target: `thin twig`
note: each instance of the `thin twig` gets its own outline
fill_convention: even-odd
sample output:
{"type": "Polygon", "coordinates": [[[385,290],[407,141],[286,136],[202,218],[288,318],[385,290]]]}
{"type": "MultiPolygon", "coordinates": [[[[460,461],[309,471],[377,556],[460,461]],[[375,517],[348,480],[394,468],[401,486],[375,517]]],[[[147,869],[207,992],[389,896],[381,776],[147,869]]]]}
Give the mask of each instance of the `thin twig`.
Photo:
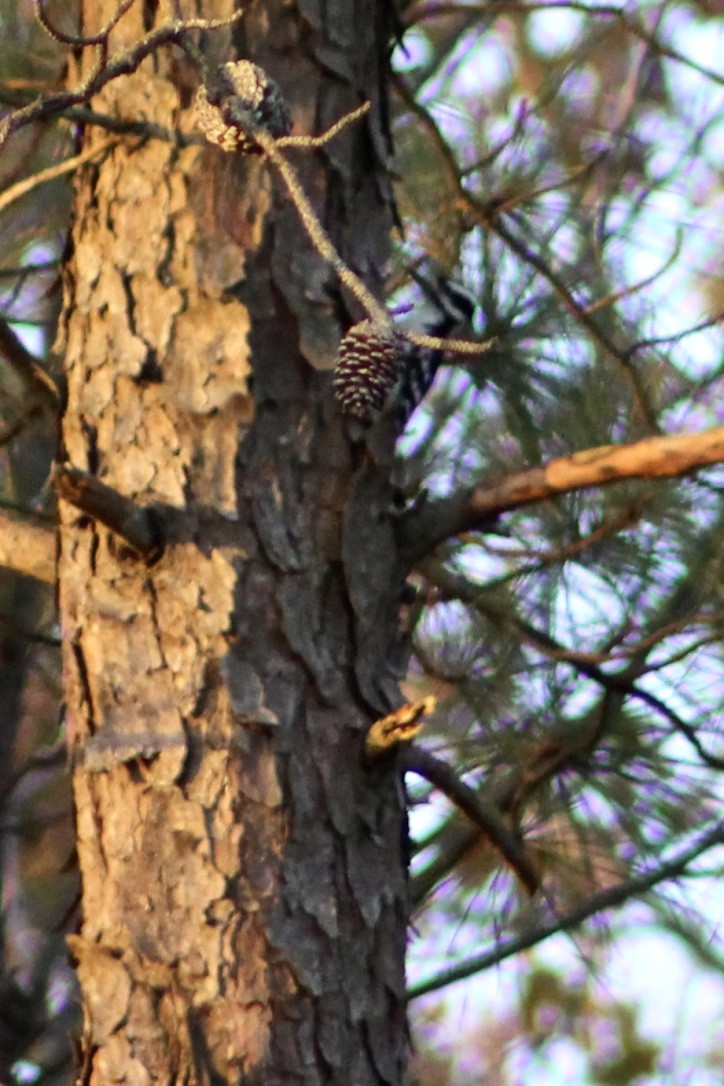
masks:
{"type": "Polygon", "coordinates": [[[10,112],[0,124],[0,149],[9,136],[23,127],[56,116],[72,106],[87,103],[105,85],[120,76],[133,73],[145,58],[164,45],[178,42],[186,34],[195,30],[213,30],[229,26],[243,17],[243,8],[228,17],[216,20],[196,19],[166,22],[152,31],[133,47],[112,58],[105,64],[95,69],[87,80],[74,90],[65,91],[39,98],[25,106],[10,112]]]}
{"type": "Polygon", "coordinates": [[[33,355],[25,346],[6,320],[0,317],[0,353],[10,367],[30,392],[33,400],[56,415],[59,409],[60,397],[58,389],[52,378],[46,373],[33,355]]]}
{"type": "Polygon", "coordinates": [[[592,895],[580,904],[550,922],[538,925],[526,932],[412,985],[408,991],[408,1000],[414,999],[486,970],[556,934],[572,930],[591,917],[608,909],[621,906],[633,898],[640,897],[661,883],[685,874],[688,866],[706,851],[724,843],[724,822],[720,822],[704,834],[687,849],[674,858],[643,873],[592,895]]]}
{"type": "Polygon", "coordinates": [[[540,887],[540,875],[527,855],[520,839],[506,822],[501,811],[492,803],[464,782],[452,767],[426,750],[413,745],[400,751],[400,764],[402,769],[422,777],[437,788],[477,826],[518,876],[532,896],[540,887]]]}
{"type": "Polygon", "coordinates": [[[67,173],[71,172],[84,163],[98,156],[119,141],[116,137],[108,137],[93,147],[87,148],[82,152],[63,161],[39,171],[31,176],[15,183],[0,194],[0,212],[4,211],[8,206],[41,185],[50,182],[67,173]]]}
{"type": "Polygon", "coordinates": [[[339,134],[345,128],[350,124],[368,113],[371,107],[371,102],[364,102],[362,105],[346,114],[332,125],[323,133],[317,136],[306,135],[302,136],[286,136],[277,138],[275,146],[283,148],[291,147],[302,148],[318,148],[324,146],[339,134]]]}
{"type": "Polygon", "coordinates": [[[371,320],[383,328],[392,330],[392,320],[384,306],[375,298],[362,281],[342,259],[318,219],[315,212],[302,187],[295,170],[278,149],[276,139],[258,126],[249,126],[249,134],[258,143],[281,178],[299,215],[300,220],[317,252],[332,266],[340,280],[360,303],[371,320]]]}
{"type": "Polygon", "coordinates": [[[51,23],[45,10],[45,0],[33,0],[34,11],[39,22],[49,35],[60,43],[69,45],[77,48],[81,47],[105,44],[111,32],[123,16],[134,4],[136,0],[120,0],[117,11],[108,22],[95,35],[74,35],[61,31],[51,23]]]}

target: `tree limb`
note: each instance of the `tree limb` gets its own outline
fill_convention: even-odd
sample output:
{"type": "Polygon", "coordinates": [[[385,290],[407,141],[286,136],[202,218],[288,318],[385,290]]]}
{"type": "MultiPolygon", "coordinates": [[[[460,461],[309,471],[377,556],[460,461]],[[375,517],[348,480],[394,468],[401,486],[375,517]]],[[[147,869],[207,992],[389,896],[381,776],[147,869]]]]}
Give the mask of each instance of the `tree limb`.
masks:
{"type": "Polygon", "coordinates": [[[148,560],[156,560],[160,555],[163,545],[159,526],[151,511],[103,483],[96,476],[76,468],[58,464],[53,469],[53,480],[58,496],[103,524],[122,538],[136,551],[148,560]]]}
{"type": "Polygon", "coordinates": [[[12,203],[37,187],[72,171],[85,162],[101,154],[118,141],[115,137],[110,137],[78,154],[40,171],[15,183],[0,194],[0,211],[4,210],[12,203]]]}
{"type": "Polygon", "coordinates": [[[219,20],[196,19],[166,22],[152,31],[133,47],[119,54],[92,72],[90,78],[76,89],[40,97],[27,105],[11,112],[0,122],[0,150],[11,134],[23,127],[55,116],[72,106],[87,103],[107,84],[119,76],[133,73],[145,58],[162,46],[179,42],[186,33],[195,30],[211,30],[231,25],[242,17],[244,9],[239,9],[232,16],[219,20]]]}
{"type": "Polygon", "coordinates": [[[48,584],[54,584],[56,576],[56,545],[55,532],[45,527],[31,523],[20,517],[0,510],[0,566],[22,575],[29,576],[48,584]]]}
{"type": "Polygon", "coordinates": [[[25,346],[6,320],[0,317],[0,353],[10,367],[28,389],[33,397],[33,401],[50,410],[55,417],[58,412],[60,399],[57,387],[52,379],[43,369],[34,356],[25,346]]]}
{"type": "Polygon", "coordinates": [[[38,21],[50,36],[59,42],[76,48],[95,45],[105,45],[112,30],[136,0],[120,0],[117,10],[108,22],[95,35],[75,35],[64,32],[52,24],[45,10],[45,0],[33,0],[33,7],[38,21]]]}
{"type": "Polygon", "coordinates": [[[657,429],[656,421],[637,370],[633,364],[631,352],[620,349],[608,333],[607,327],[592,314],[588,305],[578,300],[573,290],[567,284],[562,274],[550,265],[542,254],[528,245],[504,220],[503,206],[496,198],[483,200],[474,195],[463,183],[463,176],[454,153],[429,111],[408,93],[402,81],[397,81],[400,91],[410,111],[416,115],[428,131],[441,157],[460,209],[465,209],[482,227],[495,233],[512,252],[544,278],[569,312],[619,365],[629,382],[638,408],[651,430],[657,429]]]}
{"type": "Polygon", "coordinates": [[[552,460],[540,466],[511,473],[495,484],[478,486],[467,492],[434,502],[420,503],[400,520],[398,527],[404,553],[410,564],[414,564],[445,539],[468,531],[483,530],[503,513],[573,491],[635,479],[677,477],[715,463],[724,462],[724,425],[699,432],[654,437],[626,445],[597,447],[552,460]]]}
{"type": "Polygon", "coordinates": [[[616,19],[624,26],[626,30],[646,44],[654,53],[668,58],[689,68],[710,81],[724,86],[724,75],[699,63],[660,39],[641,21],[630,15],[625,5],[621,7],[611,4],[593,4],[572,0],[507,0],[498,0],[493,3],[487,2],[477,5],[466,3],[442,3],[424,6],[418,11],[407,13],[406,28],[433,19],[478,12],[490,22],[499,15],[513,12],[524,15],[541,11],[568,10],[592,17],[616,19]]]}
{"type": "Polygon", "coordinates": [[[492,803],[464,782],[452,767],[423,748],[412,746],[402,750],[400,756],[401,767],[406,772],[412,772],[425,779],[438,789],[479,828],[519,877],[531,895],[537,891],[540,885],[540,875],[526,853],[520,839],[506,822],[500,810],[492,803]]]}
{"type": "Polygon", "coordinates": [[[417,565],[421,573],[450,596],[461,600],[498,625],[511,629],[524,641],[532,645],[542,653],[558,661],[565,662],[606,690],[642,701],[661,715],[691,744],[704,764],[719,770],[724,768],[724,758],[710,753],[702,745],[695,727],[686,721],[660,698],[634,682],[641,673],[639,663],[634,662],[622,671],[608,672],[579,653],[568,649],[546,632],[538,629],[518,616],[495,607],[478,585],[444,567],[442,563],[431,558],[417,565]]]}
{"type": "Polygon", "coordinates": [[[469,977],[493,966],[541,942],[552,935],[571,930],[589,918],[607,909],[617,907],[636,897],[641,896],[659,884],[684,874],[688,865],[709,849],[724,843],[724,822],[720,822],[704,834],[687,849],[672,859],[636,877],[626,880],[593,895],[574,908],[547,923],[539,925],[520,935],[412,985],[408,992],[408,999],[413,999],[469,977]]]}

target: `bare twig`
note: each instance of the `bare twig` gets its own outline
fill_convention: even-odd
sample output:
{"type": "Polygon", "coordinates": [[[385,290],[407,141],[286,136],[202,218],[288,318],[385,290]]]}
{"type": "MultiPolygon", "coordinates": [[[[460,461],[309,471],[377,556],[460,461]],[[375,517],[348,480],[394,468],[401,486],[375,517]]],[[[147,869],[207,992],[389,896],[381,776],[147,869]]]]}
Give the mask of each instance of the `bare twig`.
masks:
{"type": "Polygon", "coordinates": [[[517,579],[540,571],[553,564],[559,565],[574,558],[599,543],[607,537],[635,525],[640,518],[641,513],[632,506],[611,519],[604,521],[590,533],[572,542],[551,550],[542,550],[526,547],[513,548],[494,545],[488,537],[481,540],[481,546],[488,553],[506,560],[517,559],[530,559],[529,565],[522,565],[486,582],[490,588],[496,588],[517,579]]]}
{"type": "Polygon", "coordinates": [[[410,332],[406,332],[406,338],[415,345],[424,349],[439,350],[451,353],[470,355],[481,355],[487,352],[494,344],[496,340],[492,338],[484,341],[474,341],[462,340],[451,337],[446,338],[425,334],[410,332]]]}
{"type": "Polygon", "coordinates": [[[403,770],[421,776],[437,788],[474,823],[515,872],[531,895],[540,887],[540,876],[526,852],[520,839],[506,821],[501,811],[491,802],[464,782],[452,767],[422,748],[412,746],[401,751],[400,763],[403,770]]]}
{"type": "Polygon", "coordinates": [[[258,143],[281,178],[298,213],[301,222],[317,252],[330,264],[341,281],[358,300],[371,320],[382,328],[391,329],[393,321],[384,306],[375,298],[362,281],[342,259],[318,219],[315,212],[302,187],[296,172],[278,148],[276,139],[258,126],[250,126],[249,133],[258,143]]]}
{"type": "Polygon", "coordinates": [[[136,70],[144,59],[163,45],[177,43],[188,33],[195,30],[213,30],[231,25],[243,16],[243,8],[223,19],[211,20],[198,18],[182,21],[169,21],[154,29],[133,47],[112,58],[105,64],[97,67],[86,81],[74,90],[61,92],[39,98],[25,106],[10,112],[0,124],[0,149],[9,136],[23,127],[56,116],[72,106],[87,103],[104,86],[121,75],[130,74],[136,70]]]}
{"type": "Polygon", "coordinates": [[[136,0],[120,0],[117,11],[108,22],[95,35],[74,35],[61,31],[51,23],[45,10],[45,0],[33,0],[33,6],[37,19],[49,35],[60,43],[70,45],[74,47],[80,47],[105,44],[111,32],[123,16],[134,4],[136,0]]]}
{"type": "Polygon", "coordinates": [[[30,393],[34,402],[50,410],[55,416],[58,412],[60,400],[58,389],[51,377],[46,373],[32,354],[25,346],[7,322],[0,317],[0,353],[15,374],[19,377],[30,393]]]}
{"type": "Polygon", "coordinates": [[[67,173],[71,172],[84,163],[102,154],[110,147],[119,141],[114,137],[110,137],[87,149],[82,152],[15,183],[0,194],[0,213],[11,204],[39,186],[54,180],[67,173]]]}
{"type": "Polygon", "coordinates": [[[57,271],[59,267],[59,263],[56,259],[43,262],[39,262],[34,264],[20,265],[13,267],[0,268],[0,279],[18,278],[24,281],[34,275],[38,275],[50,271],[57,271]]]}
{"type": "Polygon", "coordinates": [[[408,992],[408,999],[414,999],[486,970],[556,934],[572,930],[591,917],[608,909],[619,907],[629,901],[642,896],[660,884],[684,875],[689,865],[709,850],[724,843],[724,822],[720,822],[700,837],[692,845],[670,860],[658,865],[639,875],[592,895],[580,904],[549,922],[537,925],[521,935],[507,940],[499,945],[465,960],[411,986],[408,992]]]}
{"type": "MultiPolygon", "coordinates": [[[[333,268],[341,281],[357,299],[365,310],[369,318],[378,328],[391,331],[393,327],[393,321],[386,308],[371,293],[363,282],[342,259],[318,219],[292,166],[280,151],[279,146],[284,144],[285,138],[277,139],[258,126],[249,125],[249,133],[263,150],[283,181],[299,215],[300,220],[317,251],[333,268]]],[[[420,347],[465,354],[479,355],[485,353],[492,344],[492,340],[481,342],[447,339],[405,331],[405,336],[412,343],[420,347]]],[[[341,119],[337,126],[347,123],[349,117],[360,115],[358,110],[341,119]]]]}
{"type": "Polygon", "coordinates": [[[323,133],[317,136],[306,135],[302,136],[287,136],[279,137],[276,141],[277,147],[285,148],[289,147],[302,148],[318,148],[324,146],[339,134],[347,126],[368,113],[371,107],[371,102],[365,102],[356,109],[346,114],[332,125],[323,133]]]}
{"type": "Polygon", "coordinates": [[[724,310],[720,310],[712,315],[706,317],[696,324],[675,333],[639,340],[628,349],[627,354],[632,355],[636,352],[665,344],[670,345],[680,342],[697,333],[710,328],[724,321],[724,310]]]}

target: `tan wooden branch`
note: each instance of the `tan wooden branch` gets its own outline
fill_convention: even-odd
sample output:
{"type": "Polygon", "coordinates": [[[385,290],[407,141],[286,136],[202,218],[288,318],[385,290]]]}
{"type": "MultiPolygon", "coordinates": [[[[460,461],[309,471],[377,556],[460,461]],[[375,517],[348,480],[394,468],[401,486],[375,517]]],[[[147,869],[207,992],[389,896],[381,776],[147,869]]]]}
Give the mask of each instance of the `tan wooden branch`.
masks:
{"type": "Polygon", "coordinates": [[[626,445],[597,447],[552,460],[540,466],[512,473],[494,484],[476,487],[466,494],[421,506],[402,521],[400,528],[402,539],[411,560],[416,561],[445,539],[462,532],[481,529],[503,513],[573,491],[635,479],[651,479],[681,476],[712,464],[724,462],[724,426],[698,432],[653,437],[626,445]]]}
{"type": "Polygon", "coordinates": [[[67,173],[72,172],[81,165],[95,157],[99,156],[114,144],[118,142],[118,137],[111,136],[78,154],[53,165],[19,181],[7,188],[0,196],[0,211],[4,211],[8,206],[39,186],[54,180],[67,173]]]}
{"type": "Polygon", "coordinates": [[[29,576],[48,584],[54,584],[56,576],[56,545],[55,532],[51,529],[28,521],[19,516],[0,510],[0,566],[19,574],[29,576]]]}
{"type": "Polygon", "coordinates": [[[598,447],[553,460],[539,467],[512,474],[496,486],[480,488],[473,492],[469,504],[469,515],[474,518],[538,501],[561,493],[633,479],[676,477],[710,464],[724,461],[724,426],[700,432],[650,438],[628,445],[598,447]]]}

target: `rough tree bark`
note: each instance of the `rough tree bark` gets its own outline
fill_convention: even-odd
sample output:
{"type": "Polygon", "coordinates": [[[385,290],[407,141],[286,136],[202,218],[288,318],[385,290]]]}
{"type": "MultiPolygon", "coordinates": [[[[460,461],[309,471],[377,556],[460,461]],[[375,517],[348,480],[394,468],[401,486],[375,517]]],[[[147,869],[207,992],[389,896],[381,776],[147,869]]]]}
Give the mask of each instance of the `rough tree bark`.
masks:
{"type": "MultiPolygon", "coordinates": [[[[79,172],[61,336],[67,360],[67,406],[63,426],[63,459],[153,510],[167,543],[159,561],[144,562],[98,522],[61,501],[60,591],[67,712],[83,890],[81,931],[69,940],[83,990],[82,1081],[90,1083],[401,1083],[405,1074],[404,958],[406,915],[404,804],[394,766],[367,767],[361,754],[364,731],[379,708],[361,696],[355,663],[355,619],[342,564],[343,522],[356,467],[331,396],[329,371],[341,331],[360,315],[311,247],[292,209],[260,160],[242,160],[207,146],[128,137],[79,172]]],[[[374,103],[371,115],[319,153],[293,152],[307,192],[346,259],[377,291],[391,220],[383,182],[386,7],[371,0],[299,1],[250,3],[240,24],[203,40],[214,60],[250,56],[283,86],[298,132],[319,131],[367,97],[374,103]]],[[[181,51],[166,49],[108,86],[93,102],[94,109],[193,133],[190,105],[199,77],[181,51]]],[[[111,35],[112,48],[128,47],[175,8],[149,1],[133,6],[111,35]]],[[[380,584],[394,577],[394,552],[375,557],[376,583],[366,585],[383,648],[394,639],[394,607],[376,604],[380,584]]],[[[84,32],[91,32],[112,17],[118,0],[84,0],[84,32]]],[[[183,14],[221,17],[234,6],[219,0],[183,14]]],[[[88,71],[91,50],[83,50],[79,69],[88,71]]],[[[107,138],[89,129],[85,144],[107,138]]]]}

